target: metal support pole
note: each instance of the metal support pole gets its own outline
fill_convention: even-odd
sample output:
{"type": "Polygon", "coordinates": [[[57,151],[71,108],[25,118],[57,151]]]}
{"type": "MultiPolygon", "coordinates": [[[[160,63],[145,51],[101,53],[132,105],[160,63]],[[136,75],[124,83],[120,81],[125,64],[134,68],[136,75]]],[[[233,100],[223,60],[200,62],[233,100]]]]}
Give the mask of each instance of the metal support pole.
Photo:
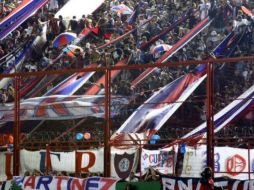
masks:
{"type": "MultiPolygon", "coordinates": [[[[212,168],[213,172],[214,170],[214,134],[213,109],[213,65],[210,63],[208,63],[207,66],[207,166],[212,168]]],[[[214,177],[214,176],[215,175],[211,176],[214,177]]]]}
{"type": "Polygon", "coordinates": [[[15,95],[15,103],[14,114],[15,118],[14,127],[14,144],[13,161],[13,172],[14,176],[19,176],[20,160],[20,115],[19,117],[20,109],[20,77],[15,77],[14,81],[15,95]]]}
{"type": "Polygon", "coordinates": [[[105,71],[105,76],[106,74],[105,81],[105,121],[106,123],[104,133],[104,176],[106,177],[110,177],[111,173],[110,168],[110,155],[111,157],[110,150],[110,142],[109,144],[110,138],[110,106],[111,84],[111,71],[109,67],[107,67],[105,71]]]}

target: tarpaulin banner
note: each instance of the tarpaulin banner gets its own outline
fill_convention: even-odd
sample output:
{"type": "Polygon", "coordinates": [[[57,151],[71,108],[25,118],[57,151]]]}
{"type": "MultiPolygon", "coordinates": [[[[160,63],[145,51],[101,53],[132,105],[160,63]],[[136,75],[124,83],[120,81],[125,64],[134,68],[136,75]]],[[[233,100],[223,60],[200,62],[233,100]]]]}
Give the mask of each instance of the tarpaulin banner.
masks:
{"type": "Polygon", "coordinates": [[[25,177],[15,176],[13,180],[16,185],[20,187],[24,190],[38,189],[43,190],[78,190],[76,189],[82,190],[86,190],[90,189],[97,190],[115,190],[116,188],[117,179],[111,178],[94,177],[83,179],[64,176],[33,176],[25,177]]]}
{"type": "MultiPolygon", "coordinates": [[[[163,176],[162,181],[163,190],[199,190],[201,189],[201,185],[200,178],[188,178],[168,177],[164,177],[163,176]]],[[[233,190],[253,190],[254,188],[254,180],[250,180],[242,181],[232,179],[224,178],[215,178],[215,184],[213,184],[217,187],[221,187],[222,189],[233,190]]]]}

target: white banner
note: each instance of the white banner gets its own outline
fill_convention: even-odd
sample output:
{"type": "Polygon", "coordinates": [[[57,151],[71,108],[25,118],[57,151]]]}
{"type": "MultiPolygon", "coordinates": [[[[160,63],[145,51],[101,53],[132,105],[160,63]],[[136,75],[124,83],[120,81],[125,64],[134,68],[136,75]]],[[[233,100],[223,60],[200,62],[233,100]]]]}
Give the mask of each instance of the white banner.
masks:
{"type": "Polygon", "coordinates": [[[142,174],[146,173],[147,169],[150,167],[152,167],[157,170],[161,173],[166,174],[173,174],[174,168],[176,162],[177,152],[176,153],[177,147],[174,148],[174,150],[171,146],[170,148],[157,150],[150,150],[142,149],[141,160],[141,170],[142,174]]]}
{"type": "MultiPolygon", "coordinates": [[[[238,179],[248,179],[249,164],[248,161],[248,150],[246,149],[226,147],[215,147],[214,154],[215,152],[214,159],[214,167],[215,177],[227,176],[231,178],[238,179]]],[[[184,156],[183,167],[182,173],[181,177],[200,177],[200,174],[206,166],[206,147],[207,146],[203,145],[196,148],[190,147],[186,147],[186,152],[184,156]]],[[[254,165],[253,159],[254,159],[253,150],[250,150],[250,161],[251,165],[254,165]]],[[[252,173],[254,168],[250,168],[250,172],[252,173]]]]}

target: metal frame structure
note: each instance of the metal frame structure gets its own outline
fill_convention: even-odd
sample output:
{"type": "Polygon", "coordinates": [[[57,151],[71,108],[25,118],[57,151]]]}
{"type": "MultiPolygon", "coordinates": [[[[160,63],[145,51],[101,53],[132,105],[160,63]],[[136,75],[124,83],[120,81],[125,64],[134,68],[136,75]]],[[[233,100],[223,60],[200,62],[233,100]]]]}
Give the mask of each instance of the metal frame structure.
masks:
{"type": "Polygon", "coordinates": [[[119,66],[108,66],[95,68],[73,69],[68,70],[46,71],[42,71],[30,73],[24,73],[2,74],[0,75],[0,79],[7,77],[15,78],[15,116],[14,139],[14,152],[13,167],[14,175],[19,175],[20,145],[20,120],[19,116],[20,102],[20,96],[19,92],[20,86],[20,80],[22,77],[37,76],[41,76],[53,74],[63,74],[79,72],[97,71],[104,72],[106,76],[105,83],[105,123],[106,123],[104,131],[104,176],[109,178],[110,174],[110,146],[114,146],[110,142],[110,128],[111,124],[110,117],[110,103],[111,95],[110,97],[111,81],[111,71],[116,70],[127,70],[147,68],[162,67],[169,67],[193,65],[204,64],[208,64],[207,75],[208,73],[207,87],[206,85],[207,99],[207,124],[208,128],[207,141],[207,166],[213,168],[214,158],[213,154],[214,152],[213,112],[213,64],[233,63],[241,61],[254,61],[254,56],[249,56],[245,57],[225,58],[216,59],[210,58],[206,60],[196,61],[169,62],[158,64],[135,65],[119,66]]]}

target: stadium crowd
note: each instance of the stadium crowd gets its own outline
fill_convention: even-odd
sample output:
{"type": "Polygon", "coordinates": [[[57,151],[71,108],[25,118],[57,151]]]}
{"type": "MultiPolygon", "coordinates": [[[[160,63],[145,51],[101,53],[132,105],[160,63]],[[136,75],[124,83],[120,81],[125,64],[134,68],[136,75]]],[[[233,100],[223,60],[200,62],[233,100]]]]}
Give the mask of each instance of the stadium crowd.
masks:
{"type": "MultiPolygon", "coordinates": [[[[141,64],[154,63],[164,52],[154,54],[150,50],[157,45],[164,44],[173,45],[192,29],[198,23],[207,16],[214,18],[212,24],[176,53],[168,60],[172,61],[201,60],[210,57],[213,49],[233,30],[240,33],[246,30],[244,39],[239,43],[233,56],[252,55],[254,51],[253,40],[253,20],[241,11],[240,6],[243,5],[250,9],[254,8],[251,2],[241,0],[231,1],[220,0],[216,1],[198,0],[127,0],[129,1],[117,0],[111,1],[107,0],[94,14],[85,16],[78,20],[74,14],[70,21],[64,20],[62,16],[58,18],[54,18],[55,13],[68,1],[65,0],[50,0],[48,4],[29,19],[4,40],[0,42],[0,73],[4,73],[7,68],[13,64],[13,54],[23,48],[37,36],[41,35],[43,26],[46,22],[47,27],[46,36],[47,40],[44,46],[38,51],[35,47],[26,57],[26,61],[19,70],[22,72],[31,72],[48,69],[54,69],[83,68],[93,63],[105,65],[113,65],[126,58],[128,64],[141,64]],[[54,63],[54,61],[62,51],[62,47],[53,47],[52,43],[55,37],[64,32],[69,31],[79,34],[85,28],[98,28],[83,40],[79,45],[84,51],[75,51],[75,57],[64,55],[54,63]],[[149,46],[143,47],[153,37],[178,20],[185,14],[189,15],[187,22],[184,22],[166,34],[149,46]],[[137,18],[135,23],[130,23],[129,20],[130,15],[122,14],[117,14],[110,10],[113,5],[124,4],[137,12],[137,18]],[[137,29],[123,39],[105,48],[96,48],[124,34],[137,26],[137,29]],[[247,26],[243,24],[247,22],[247,26]]],[[[157,69],[150,77],[135,88],[131,88],[131,83],[141,72],[136,70],[124,71],[113,81],[112,88],[112,94],[126,96],[133,95],[137,95],[134,103],[129,105],[118,118],[120,123],[124,120],[143,102],[150,97],[152,93],[182,75],[193,71],[193,66],[157,69]]],[[[254,80],[254,68],[251,62],[246,63],[241,62],[234,64],[221,66],[216,64],[215,71],[215,96],[219,100],[214,109],[218,111],[238,96],[251,85],[254,80]],[[242,91],[239,90],[241,86],[242,91]]],[[[6,89],[0,89],[0,102],[4,104],[13,101],[15,92],[13,84],[9,84],[6,89]]],[[[14,1],[2,1],[0,11],[4,14],[0,14],[2,19],[20,2],[14,1]]],[[[205,108],[205,103],[201,102],[196,108],[200,113],[200,121],[204,120],[202,113],[205,108]]],[[[95,75],[92,80],[91,84],[97,81],[100,75],[95,75]]],[[[203,91],[196,95],[205,95],[203,91]]],[[[52,87],[57,84],[55,82],[52,87]]]]}

